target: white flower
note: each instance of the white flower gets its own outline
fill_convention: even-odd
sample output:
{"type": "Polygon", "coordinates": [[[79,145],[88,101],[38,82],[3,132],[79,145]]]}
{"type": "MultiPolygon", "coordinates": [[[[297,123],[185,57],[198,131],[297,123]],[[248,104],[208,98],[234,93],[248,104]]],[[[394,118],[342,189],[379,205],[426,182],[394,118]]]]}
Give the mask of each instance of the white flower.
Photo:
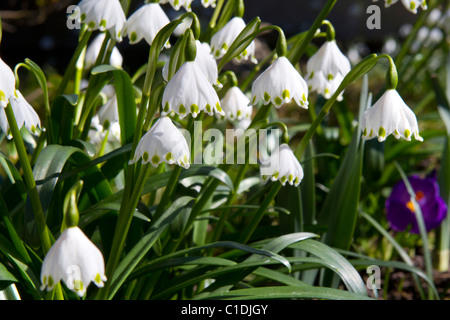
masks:
{"type": "Polygon", "coordinates": [[[201,0],[201,4],[206,8],[210,6],[213,8],[217,7],[216,6],[216,0],[201,0]]]}
{"type": "Polygon", "coordinates": [[[183,64],[170,80],[167,84],[163,94],[162,101],[163,110],[162,115],[167,115],[173,111],[181,117],[179,118],[183,118],[190,112],[194,118],[203,110],[210,115],[217,113],[225,115],[220,105],[219,97],[213,87],[195,61],[188,61],[183,64]]]}
{"type": "MultiPolygon", "coordinates": [[[[161,7],[158,3],[148,3],[141,7],[129,17],[125,25],[124,36],[128,35],[130,40],[130,44],[135,44],[139,42],[144,38],[150,46],[151,45],[157,33],[166,25],[171,21],[169,19],[161,7]]],[[[170,48],[170,43],[166,42],[166,48],[170,48]]]]}
{"type": "Polygon", "coordinates": [[[252,114],[252,106],[248,104],[250,101],[244,93],[237,86],[233,86],[228,90],[224,96],[221,101],[221,105],[225,113],[225,117],[230,120],[237,120],[250,119],[252,114]]]}
{"type": "Polygon", "coordinates": [[[88,26],[88,30],[92,31],[97,29],[103,32],[104,31],[109,30],[111,37],[115,39],[118,43],[122,41],[122,34],[125,22],[126,22],[126,17],[119,0],[82,0],[78,5],[80,12],[80,20],[88,26]]]}
{"type": "MultiPolygon", "coordinates": [[[[221,88],[222,84],[218,80],[218,70],[216,61],[210,52],[210,48],[207,43],[203,43],[198,40],[195,41],[196,47],[196,56],[194,61],[197,65],[199,69],[200,69],[211,84],[221,88]]],[[[167,61],[162,70],[163,77],[167,82],[168,80],[169,64],[167,61]]]]}
{"type": "Polygon", "coordinates": [[[423,141],[423,138],[419,134],[417,119],[413,111],[408,107],[395,89],[388,89],[376,103],[370,108],[365,111],[361,119],[361,130],[363,131],[362,136],[365,139],[371,139],[377,136],[380,142],[384,141],[389,134],[393,134],[395,138],[399,139],[401,137],[410,142],[412,134],[416,140],[423,141]]]}
{"type": "Polygon", "coordinates": [[[178,11],[181,7],[184,7],[186,11],[191,11],[191,4],[193,0],[159,0],[159,3],[162,4],[170,3],[174,10],[178,11]]]}
{"type": "MultiPolygon", "coordinates": [[[[101,33],[96,36],[88,46],[86,50],[85,59],[85,68],[88,69],[93,67],[101,50],[102,44],[105,38],[105,33],[101,33]]],[[[122,68],[123,58],[118,49],[114,47],[111,53],[110,60],[110,65],[115,66],[113,67],[122,68]]]]}
{"type": "Polygon", "coordinates": [[[104,273],[104,260],[101,252],[78,227],[70,227],[65,229],[57,240],[50,249],[45,257],[42,266],[41,273],[42,291],[46,288],[50,291],[62,279],[70,290],[74,291],[81,297],[84,295],[91,281],[95,283],[97,287],[103,287],[106,277],[104,273]]]}
{"type": "Polygon", "coordinates": [[[251,93],[251,102],[254,106],[258,101],[264,101],[266,105],[271,101],[278,109],[283,103],[287,103],[293,100],[300,106],[304,108],[308,108],[308,88],[306,82],[295,68],[286,57],[282,56],[276,59],[253,83],[251,93]]]}
{"type": "MultiPolygon", "coordinates": [[[[246,26],[244,20],[240,17],[233,17],[224,27],[219,30],[212,36],[211,41],[211,49],[213,54],[216,59],[221,59],[228,50],[231,45],[237,37],[246,26]]],[[[250,59],[253,63],[257,63],[255,56],[255,45],[253,40],[248,47],[239,55],[236,58],[237,61],[246,60],[250,59]]]]}
{"type": "Polygon", "coordinates": [[[9,66],[0,58],[0,108],[4,108],[7,106],[9,97],[13,96],[15,92],[15,76],[13,72],[9,66]]]}
{"type": "Polygon", "coordinates": [[[260,167],[260,171],[263,181],[268,181],[268,179],[275,181],[277,180],[281,182],[284,187],[287,181],[290,185],[298,186],[302,179],[304,174],[302,167],[290,148],[287,144],[283,144],[279,146],[279,148],[274,150],[271,155],[267,159],[263,161],[260,167]]]}
{"type": "MultiPolygon", "coordinates": [[[[427,7],[426,0],[401,0],[402,3],[406,9],[415,14],[417,13],[417,10],[419,6],[424,10],[427,10],[427,7]]],[[[385,7],[389,7],[393,4],[397,2],[399,0],[385,0],[385,7]]]]}
{"type": "MultiPolygon", "coordinates": [[[[309,86],[309,90],[317,92],[322,95],[327,99],[331,97],[339,86],[345,76],[351,69],[350,61],[339,49],[335,40],[330,41],[326,41],[312,57],[307,61],[307,75],[306,79],[309,86]]],[[[342,100],[342,92],[337,99],[340,101],[342,100]]]]}
{"type": "MultiPolygon", "coordinates": [[[[41,128],[41,124],[40,119],[38,115],[32,106],[28,103],[19,90],[16,90],[14,95],[9,98],[9,101],[17,123],[18,128],[20,129],[24,126],[33,134],[37,134],[37,127],[41,128]]],[[[7,136],[8,140],[12,138],[9,131],[10,126],[7,120],[6,114],[3,108],[0,113],[0,126],[3,131],[7,136]]]]}
{"type": "Polygon", "coordinates": [[[169,117],[161,117],[156,121],[148,132],[144,134],[144,135],[139,142],[135,152],[134,158],[130,160],[130,164],[137,162],[138,160],[142,158],[142,163],[145,164],[149,162],[154,166],[158,166],[160,163],[165,162],[169,164],[173,164],[175,163],[185,168],[189,168],[190,150],[185,138],[178,128],[174,125],[169,117]]]}

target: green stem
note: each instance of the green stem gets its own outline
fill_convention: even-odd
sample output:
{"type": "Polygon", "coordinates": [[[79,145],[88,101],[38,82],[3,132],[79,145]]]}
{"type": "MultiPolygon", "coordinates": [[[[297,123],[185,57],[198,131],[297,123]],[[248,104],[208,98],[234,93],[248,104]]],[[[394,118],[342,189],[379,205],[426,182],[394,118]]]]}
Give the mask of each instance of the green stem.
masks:
{"type": "Polygon", "coordinates": [[[46,224],[46,220],[34,178],[32,170],[23,140],[14,115],[11,105],[9,103],[5,109],[5,111],[13,138],[14,143],[16,147],[23,170],[28,192],[33,210],[34,215],[42,246],[44,253],[47,253],[51,246],[52,245],[48,228],[46,224]]]}
{"type": "Polygon", "coordinates": [[[132,193],[130,197],[123,201],[121,205],[112,245],[110,255],[106,267],[105,274],[108,280],[105,284],[105,287],[99,290],[97,297],[97,299],[102,300],[107,299],[115,268],[118,264],[124,248],[125,242],[132,219],[134,211],[139,201],[142,190],[149,175],[151,166],[150,164],[145,164],[142,169],[137,180],[132,193]]]}
{"type": "Polygon", "coordinates": [[[315,33],[319,29],[323,22],[331,11],[334,6],[337,2],[337,0],[329,0],[325,5],[304,38],[300,39],[291,49],[287,54],[287,58],[295,65],[301,58],[306,51],[308,46],[314,37],[315,33]]]}
{"type": "Polygon", "coordinates": [[[73,55],[69,63],[62,80],[60,84],[56,96],[64,94],[65,90],[70,79],[73,73],[80,55],[86,47],[92,32],[86,30],[82,32],[82,35],[77,46],[73,55]]]}
{"type": "Polygon", "coordinates": [[[242,234],[238,242],[243,243],[243,244],[247,243],[256,229],[259,223],[262,219],[264,215],[267,211],[267,209],[283,185],[279,181],[275,181],[270,190],[264,199],[260,207],[251,220],[249,225],[244,229],[242,234]]]}

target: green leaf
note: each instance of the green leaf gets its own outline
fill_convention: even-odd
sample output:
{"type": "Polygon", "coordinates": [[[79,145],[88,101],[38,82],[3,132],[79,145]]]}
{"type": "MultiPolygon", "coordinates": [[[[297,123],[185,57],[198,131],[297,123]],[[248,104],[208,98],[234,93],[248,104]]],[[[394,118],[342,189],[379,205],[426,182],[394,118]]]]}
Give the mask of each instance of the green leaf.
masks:
{"type": "MultiPolygon", "coordinates": [[[[49,210],[57,183],[68,177],[62,176],[62,172],[66,164],[70,159],[74,159],[73,163],[80,166],[85,165],[91,161],[90,157],[80,149],[68,146],[53,145],[49,145],[42,150],[37,159],[33,170],[33,174],[36,182],[36,186],[42,205],[44,213],[48,219],[49,210]]],[[[85,189],[91,193],[100,200],[112,194],[111,188],[108,182],[102,175],[100,170],[95,166],[88,166],[83,170],[77,172],[85,182],[85,189]]],[[[29,237],[32,244],[39,245],[39,239],[34,221],[34,215],[28,206],[25,215],[25,220],[29,237]]],[[[60,215],[59,220],[62,218],[62,212],[52,212],[53,215],[60,215]]]]}
{"type": "Polygon", "coordinates": [[[361,296],[366,296],[367,294],[366,288],[364,283],[356,269],[352,266],[348,260],[335,250],[322,242],[310,239],[303,241],[291,245],[292,248],[303,250],[320,258],[328,262],[332,266],[334,267],[334,271],[339,275],[341,279],[349,290],[361,296]]]}
{"type": "Polygon", "coordinates": [[[59,144],[66,144],[72,139],[73,135],[73,128],[75,113],[75,107],[77,104],[78,96],[74,94],[72,95],[65,95],[57,96],[54,101],[52,105],[52,110],[51,119],[52,123],[53,133],[52,141],[59,144]]]}
{"type": "Polygon", "coordinates": [[[95,75],[103,73],[112,73],[114,78],[114,84],[117,100],[120,127],[121,131],[121,140],[122,146],[132,142],[136,125],[137,109],[135,100],[134,87],[130,77],[126,71],[114,67],[110,65],[102,65],[92,69],[92,74],[95,75]]]}
{"type": "Polygon", "coordinates": [[[0,264],[0,290],[3,290],[13,282],[17,282],[18,281],[6,268],[1,262],[0,264]]]}
{"type": "Polygon", "coordinates": [[[352,293],[347,291],[323,287],[303,286],[277,286],[275,287],[267,287],[259,288],[241,289],[217,293],[206,297],[206,299],[212,299],[216,300],[220,299],[231,300],[254,300],[277,299],[313,299],[336,300],[368,300],[370,298],[352,293]]]}
{"type": "Polygon", "coordinates": [[[119,264],[116,269],[111,280],[111,285],[109,293],[109,299],[112,298],[131,272],[151,248],[159,238],[162,233],[178,215],[179,211],[188,205],[194,198],[184,196],[172,202],[172,204],[164,213],[149,229],[141,239],[130,251],[119,264]]]}

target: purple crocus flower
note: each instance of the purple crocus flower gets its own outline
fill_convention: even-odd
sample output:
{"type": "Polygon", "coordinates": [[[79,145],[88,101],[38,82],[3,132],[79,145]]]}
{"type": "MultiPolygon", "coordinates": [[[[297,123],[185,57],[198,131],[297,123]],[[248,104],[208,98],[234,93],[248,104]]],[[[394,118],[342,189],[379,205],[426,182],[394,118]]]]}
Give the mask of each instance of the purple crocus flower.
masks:
{"type": "MultiPolygon", "coordinates": [[[[447,214],[447,206],[443,199],[439,196],[439,186],[435,177],[430,177],[422,178],[416,175],[414,175],[408,178],[408,179],[415,193],[415,199],[421,210],[427,232],[439,226],[447,214]]],[[[397,183],[393,188],[391,193],[385,204],[386,208],[387,219],[392,229],[396,231],[403,231],[411,224],[410,233],[419,234],[419,229],[414,209],[415,210],[406,186],[402,180],[397,183]]]]}

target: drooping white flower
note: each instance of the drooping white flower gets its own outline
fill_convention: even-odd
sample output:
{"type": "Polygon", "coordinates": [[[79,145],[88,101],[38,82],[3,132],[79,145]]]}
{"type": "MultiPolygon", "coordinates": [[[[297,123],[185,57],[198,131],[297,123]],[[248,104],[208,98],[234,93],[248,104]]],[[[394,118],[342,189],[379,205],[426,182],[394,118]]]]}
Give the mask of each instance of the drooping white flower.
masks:
{"type": "Polygon", "coordinates": [[[201,4],[206,8],[210,6],[213,8],[217,7],[216,6],[216,0],[201,0],[201,4]]]}
{"type": "Polygon", "coordinates": [[[15,76],[11,68],[0,58],[0,108],[4,108],[8,105],[9,97],[14,96],[15,90],[15,76]]]}
{"type": "MultiPolygon", "coordinates": [[[[131,44],[135,44],[139,42],[144,38],[148,44],[151,45],[157,33],[166,25],[171,21],[169,19],[161,7],[158,3],[148,3],[141,7],[128,18],[125,25],[124,36],[128,35],[131,44]]],[[[166,48],[170,48],[170,43],[166,42],[166,48]]]]}
{"type": "MultiPolygon", "coordinates": [[[[211,54],[209,45],[207,43],[203,43],[198,40],[195,41],[196,47],[196,56],[194,61],[197,65],[199,69],[201,69],[203,73],[210,83],[220,88],[223,86],[218,80],[218,73],[217,62],[211,54]]],[[[168,81],[169,64],[167,61],[162,70],[162,74],[164,79],[168,81]]]]}
{"type": "Polygon", "coordinates": [[[410,142],[412,136],[414,136],[415,140],[422,141],[424,140],[419,134],[417,119],[413,111],[408,107],[395,89],[388,89],[374,105],[365,111],[361,118],[361,130],[363,131],[362,136],[365,139],[371,139],[377,136],[380,142],[384,141],[391,133],[396,139],[402,138],[410,142]]]}
{"type": "MultiPolygon", "coordinates": [[[[426,0],[401,0],[402,3],[406,9],[415,14],[416,14],[419,7],[420,6],[423,10],[427,10],[427,5],[426,0]]],[[[393,4],[397,2],[399,0],[385,0],[385,7],[389,7],[393,4]]]]}
{"type": "MultiPolygon", "coordinates": [[[[315,91],[322,95],[327,99],[331,97],[339,86],[345,76],[351,69],[351,65],[349,60],[340,50],[337,45],[335,40],[325,41],[319,49],[307,62],[307,75],[306,80],[309,86],[309,91],[315,91]]],[[[337,99],[342,101],[342,92],[337,99]]]]}
{"type": "Polygon", "coordinates": [[[63,280],[67,287],[71,290],[75,292],[81,297],[84,295],[91,281],[98,287],[103,287],[106,277],[104,273],[104,260],[101,252],[77,226],[66,228],[47,253],[42,264],[41,275],[41,291],[46,288],[50,291],[59,281],[63,280]]]}
{"type": "Polygon", "coordinates": [[[169,81],[164,90],[162,101],[163,110],[162,115],[167,115],[173,111],[181,117],[179,118],[184,118],[187,114],[191,113],[194,118],[203,110],[210,115],[217,113],[225,115],[220,105],[219,97],[213,87],[195,61],[186,61],[179,69],[169,81]]]}
{"type": "MultiPolygon", "coordinates": [[[[20,129],[25,126],[31,134],[37,134],[37,128],[41,128],[41,124],[40,119],[38,115],[32,106],[28,103],[19,90],[16,90],[14,95],[9,98],[9,101],[17,123],[18,128],[20,129]]],[[[8,139],[11,139],[12,137],[9,131],[10,126],[6,116],[5,110],[3,108],[0,113],[0,127],[6,135],[8,139]]]]}
{"type": "Polygon", "coordinates": [[[236,120],[251,119],[252,112],[253,108],[249,103],[250,101],[248,97],[241,91],[239,87],[233,86],[227,91],[225,95],[221,100],[221,106],[225,113],[225,117],[229,120],[236,120]]]}
{"type": "Polygon", "coordinates": [[[99,122],[105,129],[109,128],[110,125],[116,122],[119,122],[119,117],[118,108],[117,97],[115,93],[114,93],[112,97],[107,100],[105,104],[101,106],[97,113],[98,119],[99,117],[99,122]]]}
{"type": "Polygon", "coordinates": [[[278,108],[284,103],[287,103],[293,100],[300,106],[304,108],[308,108],[308,89],[307,84],[300,74],[285,56],[280,56],[253,82],[251,93],[251,103],[254,105],[260,101],[264,101],[265,105],[271,102],[278,108]]]}
{"type": "Polygon", "coordinates": [[[165,162],[169,164],[176,164],[185,168],[189,168],[190,151],[186,139],[177,127],[173,123],[169,117],[160,117],[153,125],[147,133],[146,132],[137,145],[133,159],[130,160],[130,164],[137,162],[138,160],[142,158],[142,163],[145,164],[150,162],[153,166],[158,166],[160,163],[165,162]]]}
{"type": "Polygon", "coordinates": [[[159,3],[162,4],[170,3],[170,4],[173,8],[173,9],[177,11],[182,7],[187,11],[191,11],[191,4],[193,0],[159,0],[159,3]]]}
{"type": "MultiPolygon", "coordinates": [[[[240,17],[233,17],[224,27],[219,30],[212,36],[211,41],[211,49],[213,54],[216,59],[221,59],[228,50],[231,45],[237,37],[246,26],[244,20],[240,17]]],[[[253,40],[248,47],[239,55],[236,57],[236,61],[249,60],[254,63],[258,63],[255,57],[255,44],[253,40]]]]}
{"type": "MultiPolygon", "coordinates": [[[[86,50],[84,68],[88,69],[94,66],[101,49],[103,42],[105,38],[105,33],[101,33],[96,36],[88,46],[86,50]]],[[[115,66],[113,67],[122,68],[123,58],[118,49],[114,47],[111,53],[110,60],[110,65],[115,66]]]]}
{"type": "Polygon", "coordinates": [[[86,24],[89,31],[99,30],[103,32],[107,30],[110,32],[112,38],[118,42],[122,42],[122,33],[126,21],[126,17],[119,0],[82,0],[78,5],[80,12],[80,21],[86,24]]]}
{"type": "Polygon", "coordinates": [[[270,180],[274,181],[279,180],[284,187],[287,181],[290,185],[298,186],[302,180],[304,175],[303,170],[298,160],[295,156],[290,147],[286,144],[281,144],[278,148],[274,150],[270,156],[261,163],[260,170],[261,176],[264,182],[270,180]]]}

